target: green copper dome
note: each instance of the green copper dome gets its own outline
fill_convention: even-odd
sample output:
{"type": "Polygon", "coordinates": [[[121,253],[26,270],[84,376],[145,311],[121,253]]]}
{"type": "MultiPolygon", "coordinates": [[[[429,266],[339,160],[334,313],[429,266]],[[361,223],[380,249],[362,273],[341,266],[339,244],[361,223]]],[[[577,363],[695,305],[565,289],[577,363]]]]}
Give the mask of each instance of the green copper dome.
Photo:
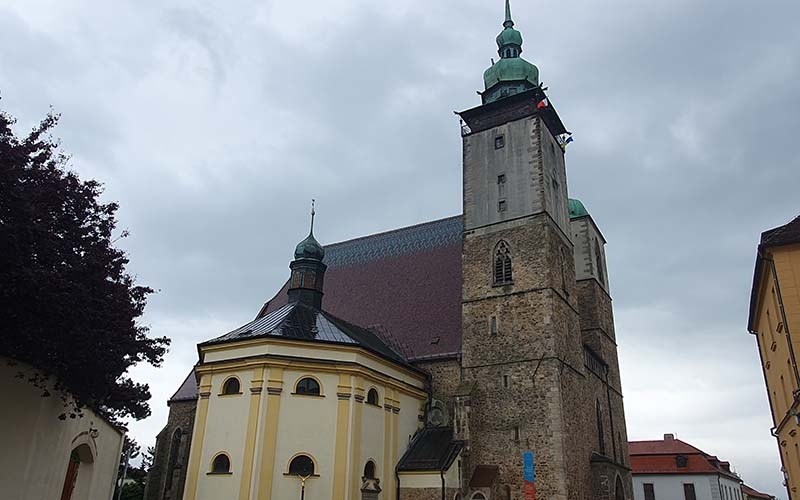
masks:
{"type": "Polygon", "coordinates": [[[310,234],[297,245],[294,254],[295,259],[308,259],[323,260],[325,253],[324,249],[320,243],[314,238],[313,234],[310,234]]]}
{"type": "Polygon", "coordinates": [[[536,66],[520,57],[523,40],[521,33],[513,27],[514,23],[511,17],[509,0],[506,0],[506,12],[503,31],[496,38],[500,59],[484,72],[484,78],[485,92],[483,93],[484,103],[492,102],[507,96],[525,91],[535,87],[539,86],[539,72],[536,66]]]}
{"type": "Polygon", "coordinates": [[[569,199],[568,201],[569,215],[571,219],[589,215],[589,214],[583,203],[577,199],[569,199]]]}
{"type": "Polygon", "coordinates": [[[521,47],[523,41],[521,33],[515,29],[511,27],[507,27],[497,36],[496,40],[499,50],[508,45],[516,45],[521,47]]]}
{"type": "Polygon", "coordinates": [[[489,89],[495,85],[502,82],[511,82],[520,81],[527,82],[535,86],[539,86],[539,72],[536,66],[521,58],[502,58],[484,72],[484,79],[485,89],[489,89]]]}

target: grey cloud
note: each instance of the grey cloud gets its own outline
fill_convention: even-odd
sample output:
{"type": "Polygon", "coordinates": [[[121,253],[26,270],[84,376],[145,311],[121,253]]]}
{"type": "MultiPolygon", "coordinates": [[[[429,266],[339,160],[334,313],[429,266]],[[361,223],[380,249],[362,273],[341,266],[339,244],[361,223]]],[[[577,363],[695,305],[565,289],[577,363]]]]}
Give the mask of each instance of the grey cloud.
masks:
{"type": "MultiPolygon", "coordinates": [[[[164,369],[136,368],[134,375],[152,383],[154,417],[131,425],[135,438],[150,444],[166,417],[164,399],[170,396],[196,358],[195,343],[247,322],[284,281],[293,245],[307,232],[309,200],[318,198],[318,239],[331,242],[455,214],[462,209],[459,122],[451,112],[477,106],[482,73],[495,53],[494,38],[501,26],[502,2],[468,1],[425,4],[328,1],[295,5],[283,2],[220,3],[61,3],[38,10],[22,2],[0,8],[0,88],[3,108],[19,117],[24,131],[53,106],[65,116],[58,131],[80,174],[106,182],[106,198],[120,202],[119,222],[133,234],[121,242],[140,281],[162,289],[150,302],[145,319],[156,334],[170,334],[175,340],[164,369]]],[[[514,17],[525,38],[524,56],[538,65],[553,102],[576,137],[567,154],[570,194],[583,200],[606,236],[630,435],[645,440],[670,431],[733,463],[751,485],[785,497],[754,340],[744,331],[757,235],[796,216],[800,161],[791,149],[799,123],[800,32],[795,25],[800,6],[787,0],[762,3],[707,1],[541,3],[513,0],[514,17]]]]}

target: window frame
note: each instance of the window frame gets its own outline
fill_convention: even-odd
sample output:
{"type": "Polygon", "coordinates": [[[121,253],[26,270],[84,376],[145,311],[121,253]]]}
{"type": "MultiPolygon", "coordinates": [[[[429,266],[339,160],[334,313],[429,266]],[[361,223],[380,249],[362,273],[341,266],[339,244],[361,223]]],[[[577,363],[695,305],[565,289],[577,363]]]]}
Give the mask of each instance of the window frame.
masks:
{"type": "Polygon", "coordinates": [[[644,500],[656,500],[655,495],[654,483],[643,483],[644,500]],[[648,493],[648,486],[650,487],[648,493]]]}
{"type": "Polygon", "coordinates": [[[210,468],[206,475],[232,475],[233,473],[232,462],[229,454],[225,451],[220,451],[213,456],[210,462],[210,468]],[[216,471],[216,464],[218,459],[222,458],[223,456],[227,461],[228,466],[226,471],[216,471]]]}
{"type": "Polygon", "coordinates": [[[380,392],[374,387],[370,387],[367,392],[366,398],[365,399],[365,403],[371,406],[377,407],[381,407],[381,399],[380,392]],[[373,402],[370,401],[370,394],[375,393],[375,401],[373,402]]]}
{"type": "Polygon", "coordinates": [[[242,394],[242,384],[240,379],[237,376],[233,375],[226,378],[223,382],[220,388],[219,396],[234,396],[242,394]],[[226,392],[227,384],[235,380],[238,385],[238,392],[226,392]]]}
{"type": "Polygon", "coordinates": [[[513,264],[510,245],[504,240],[500,240],[494,247],[492,255],[492,286],[504,286],[513,284],[513,264]]]}
{"type": "Polygon", "coordinates": [[[684,500],[697,500],[695,486],[694,488],[694,483],[683,483],[683,490],[684,500]],[[691,491],[691,498],[688,494],[689,491],[691,491]]]}
{"type": "Polygon", "coordinates": [[[312,464],[313,468],[313,472],[308,478],[316,477],[320,477],[318,464],[316,460],[311,453],[303,451],[304,452],[299,452],[292,456],[287,462],[285,475],[283,476],[304,477],[297,474],[291,473],[291,466],[293,462],[297,459],[301,457],[305,457],[309,458],[312,464]]]}
{"type": "Polygon", "coordinates": [[[312,375],[306,374],[299,377],[295,383],[293,387],[292,395],[297,396],[309,397],[316,398],[320,398],[325,397],[323,390],[323,386],[320,380],[316,377],[312,375]],[[299,392],[298,388],[303,381],[310,380],[317,384],[318,392],[317,394],[305,392],[299,392]]]}

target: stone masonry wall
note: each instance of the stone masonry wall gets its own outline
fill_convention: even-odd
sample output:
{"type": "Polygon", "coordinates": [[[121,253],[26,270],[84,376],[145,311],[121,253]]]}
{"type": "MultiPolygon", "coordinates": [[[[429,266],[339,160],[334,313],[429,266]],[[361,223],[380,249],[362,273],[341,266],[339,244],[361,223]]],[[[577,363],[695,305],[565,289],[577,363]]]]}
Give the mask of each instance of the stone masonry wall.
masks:
{"type": "Polygon", "coordinates": [[[434,398],[445,402],[451,422],[453,417],[453,395],[461,380],[461,364],[457,358],[447,358],[449,359],[428,360],[413,363],[415,366],[425,371],[431,375],[431,392],[434,398]]]}
{"type": "Polygon", "coordinates": [[[182,499],[196,407],[196,400],[170,402],[168,422],[157,437],[153,464],[148,474],[144,500],[178,500],[182,499]],[[180,428],[182,437],[174,470],[169,470],[170,452],[174,432],[180,428]],[[168,474],[172,474],[171,488],[167,488],[168,474]]]}

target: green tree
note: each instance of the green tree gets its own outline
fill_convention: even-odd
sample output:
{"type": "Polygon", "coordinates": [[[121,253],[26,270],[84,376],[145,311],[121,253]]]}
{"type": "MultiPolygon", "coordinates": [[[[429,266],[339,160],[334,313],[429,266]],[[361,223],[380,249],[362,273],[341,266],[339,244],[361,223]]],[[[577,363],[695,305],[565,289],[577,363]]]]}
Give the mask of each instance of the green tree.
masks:
{"type": "Polygon", "coordinates": [[[113,419],[129,416],[139,420],[150,414],[148,385],[134,382],[126,373],[130,367],[143,361],[159,367],[169,342],[168,338],[148,338],[148,328],[137,323],[152,288],[136,285],[125,268],[129,261],[125,253],[113,246],[112,233],[116,225],[117,203],[100,203],[101,185],[93,180],[84,181],[68,168],[69,158],[50,134],[59,117],[51,113],[25,137],[16,137],[12,129],[15,119],[0,110],[0,354],[33,366],[44,374],[19,373],[42,390],[45,397],[54,389],[64,401],[65,411],[60,418],[79,416],[82,407],[88,405],[113,419]]]}

